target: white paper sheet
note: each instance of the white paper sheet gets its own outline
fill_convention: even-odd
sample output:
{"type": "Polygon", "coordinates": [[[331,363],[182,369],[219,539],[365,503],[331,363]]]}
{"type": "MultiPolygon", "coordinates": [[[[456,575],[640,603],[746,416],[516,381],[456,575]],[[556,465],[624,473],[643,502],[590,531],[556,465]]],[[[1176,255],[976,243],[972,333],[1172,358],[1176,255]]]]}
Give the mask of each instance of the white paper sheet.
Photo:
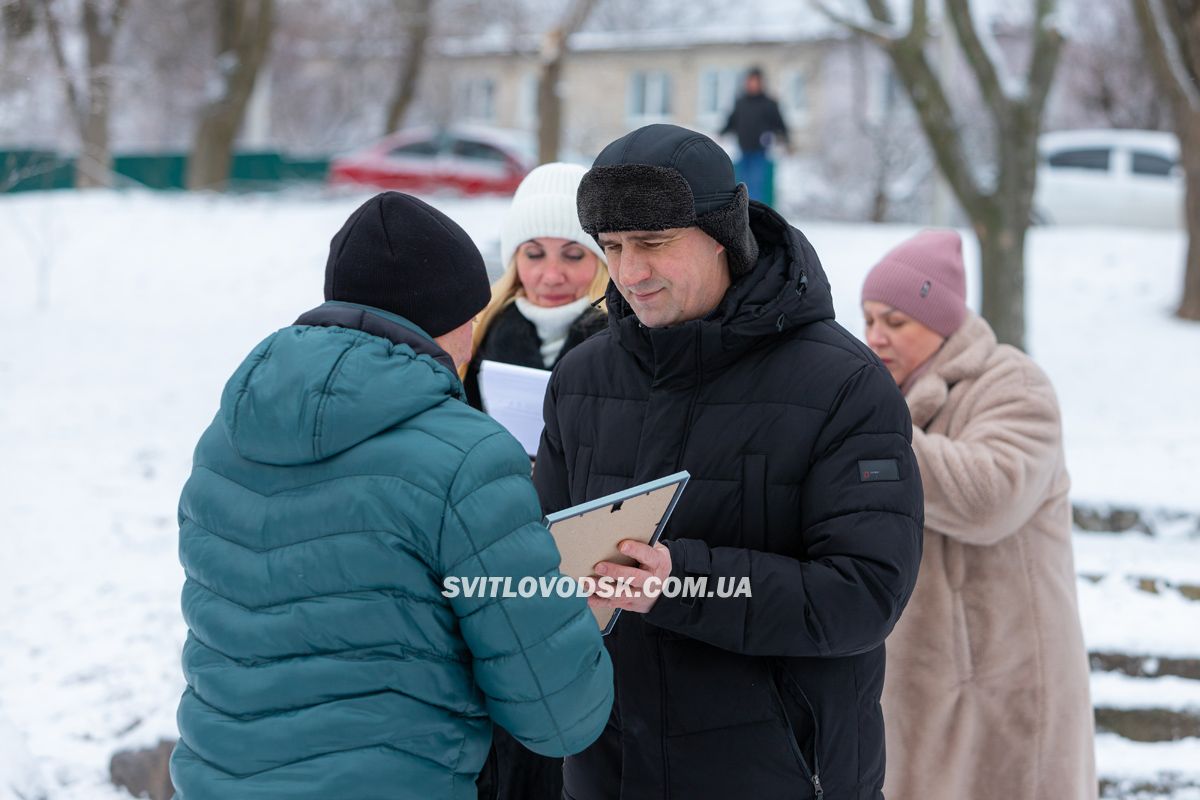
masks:
{"type": "Polygon", "coordinates": [[[483,406],[487,413],[503,425],[522,445],[531,457],[535,456],[544,425],[542,412],[550,371],[518,366],[484,359],[481,364],[478,378],[483,406]]]}

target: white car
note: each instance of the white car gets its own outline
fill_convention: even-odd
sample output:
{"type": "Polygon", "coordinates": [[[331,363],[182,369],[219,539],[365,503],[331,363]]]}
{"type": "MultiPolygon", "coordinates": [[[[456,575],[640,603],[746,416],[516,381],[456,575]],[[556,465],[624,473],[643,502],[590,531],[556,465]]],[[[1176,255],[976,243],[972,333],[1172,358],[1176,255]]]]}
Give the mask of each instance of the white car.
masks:
{"type": "Polygon", "coordinates": [[[1184,221],[1184,183],[1176,136],[1165,132],[1114,129],[1063,131],[1045,134],[1039,140],[1039,163],[1034,205],[1034,221],[1042,224],[1124,226],[1163,228],[1181,228],[1184,221]]]}

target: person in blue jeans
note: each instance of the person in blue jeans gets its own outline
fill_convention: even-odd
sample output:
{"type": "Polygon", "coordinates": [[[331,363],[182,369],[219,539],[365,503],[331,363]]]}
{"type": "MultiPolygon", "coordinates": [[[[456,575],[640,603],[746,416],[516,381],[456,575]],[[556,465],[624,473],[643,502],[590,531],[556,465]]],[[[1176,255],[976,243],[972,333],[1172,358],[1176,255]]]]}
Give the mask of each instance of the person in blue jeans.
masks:
{"type": "Polygon", "coordinates": [[[753,66],[746,75],[743,94],[739,96],[722,130],[720,135],[736,134],[741,156],[736,164],[737,178],[746,184],[751,199],[772,205],[774,200],[773,186],[769,176],[773,166],[767,153],[772,142],[777,136],[790,151],[789,132],[777,102],[764,92],[762,70],[753,66]]]}

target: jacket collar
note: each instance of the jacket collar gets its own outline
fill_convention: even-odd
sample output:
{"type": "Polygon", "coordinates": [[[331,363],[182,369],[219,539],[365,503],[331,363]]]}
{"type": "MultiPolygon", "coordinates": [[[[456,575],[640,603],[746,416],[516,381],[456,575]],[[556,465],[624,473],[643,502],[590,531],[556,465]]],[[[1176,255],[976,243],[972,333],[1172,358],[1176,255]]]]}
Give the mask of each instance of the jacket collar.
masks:
{"type": "Polygon", "coordinates": [[[920,368],[924,371],[912,384],[906,396],[914,426],[924,429],[947,402],[950,389],[960,381],[977,377],[985,371],[992,355],[998,346],[994,333],[986,320],[969,310],[962,325],[947,339],[939,350],[920,368]]]}
{"type": "Polygon", "coordinates": [[[403,344],[412,348],[417,355],[427,355],[457,377],[453,359],[420,327],[401,316],[365,305],[340,301],[328,301],[322,305],[301,315],[294,324],[299,325],[327,327],[340,327],[359,331],[385,339],[397,345],[403,344]]]}
{"type": "Polygon", "coordinates": [[[618,341],[653,378],[655,386],[694,382],[699,374],[720,371],[766,339],[816,321],[834,318],[830,286],[814,250],[802,233],[765,205],[751,202],[751,227],[761,252],[754,268],[731,286],[715,311],[707,317],[664,328],[646,328],[639,320],[611,281],[608,288],[609,323],[618,341]]]}

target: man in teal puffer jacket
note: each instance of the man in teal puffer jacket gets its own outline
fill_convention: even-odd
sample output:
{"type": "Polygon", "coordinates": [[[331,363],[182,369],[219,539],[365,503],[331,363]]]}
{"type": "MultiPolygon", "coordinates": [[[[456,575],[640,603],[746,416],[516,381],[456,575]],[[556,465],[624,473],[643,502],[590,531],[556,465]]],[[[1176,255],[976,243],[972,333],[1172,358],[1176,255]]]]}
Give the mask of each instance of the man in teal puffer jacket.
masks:
{"type": "Polygon", "coordinates": [[[226,384],[217,418],[202,436],[179,506],[180,555],[186,575],[181,604],[189,632],[182,656],[187,685],[177,713],[181,737],[170,763],[178,800],[473,798],[495,722],[535,752],[556,757],[580,751],[597,738],[608,718],[613,696],[611,665],[592,616],[582,598],[446,596],[444,578],[502,577],[558,576],[559,555],[542,519],[523,448],[497,423],[466,405],[455,365],[469,359],[471,320],[489,299],[486,273],[477,248],[452,220],[416,198],[393,192],[377,196],[358,209],[333,239],[326,274],[326,303],[260,343],[226,384]]]}

